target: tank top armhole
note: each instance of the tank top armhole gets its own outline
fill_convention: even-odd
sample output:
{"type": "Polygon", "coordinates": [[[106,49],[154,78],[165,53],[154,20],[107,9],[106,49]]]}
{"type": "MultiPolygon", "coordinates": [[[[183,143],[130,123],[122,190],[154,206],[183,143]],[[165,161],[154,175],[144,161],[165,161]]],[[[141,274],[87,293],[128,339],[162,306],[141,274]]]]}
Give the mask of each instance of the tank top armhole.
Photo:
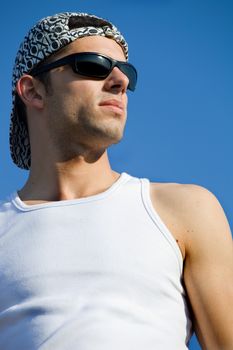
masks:
{"type": "Polygon", "coordinates": [[[150,195],[150,182],[148,179],[144,178],[140,179],[141,183],[141,191],[142,201],[146,211],[151,219],[159,230],[163,235],[171,247],[177,258],[181,275],[183,272],[183,258],[177,243],[174,237],[159,215],[156,211],[152,203],[150,195]]]}

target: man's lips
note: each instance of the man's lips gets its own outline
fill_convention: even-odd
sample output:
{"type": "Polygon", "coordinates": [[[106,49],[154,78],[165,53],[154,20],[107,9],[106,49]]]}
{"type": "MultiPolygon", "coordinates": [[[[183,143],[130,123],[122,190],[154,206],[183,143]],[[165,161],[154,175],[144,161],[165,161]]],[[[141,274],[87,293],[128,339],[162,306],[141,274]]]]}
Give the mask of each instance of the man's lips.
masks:
{"type": "Polygon", "coordinates": [[[109,106],[114,108],[115,107],[116,107],[122,111],[124,110],[124,104],[120,101],[113,99],[108,99],[110,100],[106,100],[99,103],[100,106],[109,106]]]}

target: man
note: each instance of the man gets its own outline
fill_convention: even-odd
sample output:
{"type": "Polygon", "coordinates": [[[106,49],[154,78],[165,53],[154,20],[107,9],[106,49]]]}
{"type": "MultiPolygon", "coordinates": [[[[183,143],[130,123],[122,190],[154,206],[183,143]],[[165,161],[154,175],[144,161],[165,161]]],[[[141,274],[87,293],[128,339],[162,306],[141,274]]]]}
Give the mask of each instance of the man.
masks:
{"type": "Polygon", "coordinates": [[[0,348],[5,350],[26,349],[114,349],[178,350],[187,349],[193,325],[203,349],[220,350],[233,350],[232,313],[232,238],[224,212],[214,195],[200,186],[192,185],[151,183],[146,179],[138,179],[125,173],[119,174],[111,169],[106,148],[122,139],[126,119],[127,101],[127,89],[135,90],[137,76],[136,69],[127,62],[128,46],[120,32],[111,23],[92,15],[76,13],[62,13],[42,20],[33,27],[25,38],[16,57],[13,76],[13,106],[10,135],[12,157],[17,166],[31,171],[24,187],[0,205],[0,227],[0,348]]]}

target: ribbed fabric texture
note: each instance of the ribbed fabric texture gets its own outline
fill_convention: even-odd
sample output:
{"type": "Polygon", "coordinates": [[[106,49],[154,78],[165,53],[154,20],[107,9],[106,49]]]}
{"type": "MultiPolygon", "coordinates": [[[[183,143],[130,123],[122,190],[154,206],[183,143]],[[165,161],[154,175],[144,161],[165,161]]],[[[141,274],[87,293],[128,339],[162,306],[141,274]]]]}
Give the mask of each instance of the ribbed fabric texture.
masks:
{"type": "Polygon", "coordinates": [[[21,349],[26,350],[143,350],[186,350],[191,334],[191,323],[182,282],[182,256],[175,240],[152,206],[149,194],[149,181],[122,173],[119,179],[105,192],[87,198],[55,202],[30,206],[24,204],[15,193],[6,201],[1,203],[0,210],[0,349],[9,350],[21,349]]]}

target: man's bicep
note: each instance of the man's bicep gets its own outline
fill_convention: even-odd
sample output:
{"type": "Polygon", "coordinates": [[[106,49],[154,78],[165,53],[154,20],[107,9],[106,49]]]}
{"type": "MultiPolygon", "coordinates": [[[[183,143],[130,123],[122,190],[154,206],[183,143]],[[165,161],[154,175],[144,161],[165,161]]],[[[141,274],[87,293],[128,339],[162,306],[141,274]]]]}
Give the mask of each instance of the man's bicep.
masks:
{"type": "Polygon", "coordinates": [[[197,188],[190,206],[190,213],[187,220],[189,227],[186,234],[186,256],[184,268],[184,281],[193,311],[195,319],[195,329],[203,348],[214,350],[216,349],[227,350],[233,349],[233,335],[232,331],[233,323],[233,315],[232,311],[233,299],[233,272],[232,239],[229,226],[224,213],[218,201],[211,193],[206,190],[201,188],[197,188]]]}

